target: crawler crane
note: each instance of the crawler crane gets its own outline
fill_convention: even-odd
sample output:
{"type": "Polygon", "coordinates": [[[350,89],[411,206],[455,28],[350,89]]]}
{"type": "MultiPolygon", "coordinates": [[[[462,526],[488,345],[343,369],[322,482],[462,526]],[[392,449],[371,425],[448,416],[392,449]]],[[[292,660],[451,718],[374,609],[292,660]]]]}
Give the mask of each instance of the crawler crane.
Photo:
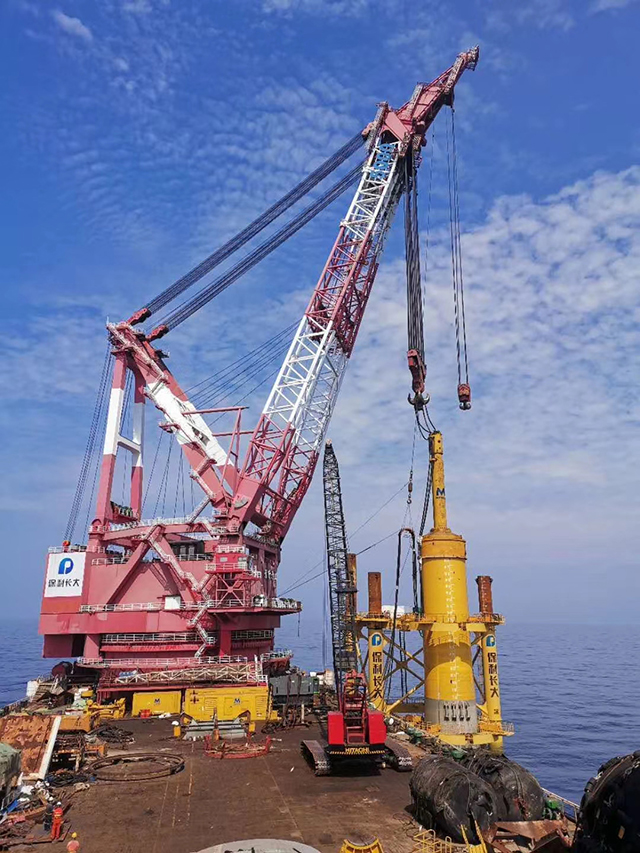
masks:
{"type": "Polygon", "coordinates": [[[356,596],[355,573],[349,558],[338,462],[331,442],[327,440],[323,463],[323,475],[326,539],[333,660],[338,709],[327,714],[327,743],[324,747],[317,741],[302,741],[303,754],[313,763],[316,776],[329,775],[337,762],[347,759],[374,761],[385,758],[400,770],[409,771],[413,768],[410,754],[401,746],[391,741],[387,745],[387,732],[383,712],[369,708],[366,680],[358,668],[356,616],[356,596]]]}

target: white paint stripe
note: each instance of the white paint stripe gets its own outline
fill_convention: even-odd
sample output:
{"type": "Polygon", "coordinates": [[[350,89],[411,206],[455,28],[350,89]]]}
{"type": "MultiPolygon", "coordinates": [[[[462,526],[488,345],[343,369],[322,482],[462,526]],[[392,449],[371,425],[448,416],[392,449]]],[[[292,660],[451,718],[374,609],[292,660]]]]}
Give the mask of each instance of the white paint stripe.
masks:
{"type": "Polygon", "coordinates": [[[116,455],[117,451],[124,397],[124,388],[112,388],[110,398],[103,453],[105,455],[116,455]]]}
{"type": "Polygon", "coordinates": [[[143,463],[143,439],[144,425],[145,405],[143,401],[134,403],[133,414],[133,440],[139,447],[139,451],[134,454],[134,467],[142,467],[143,463]]]}

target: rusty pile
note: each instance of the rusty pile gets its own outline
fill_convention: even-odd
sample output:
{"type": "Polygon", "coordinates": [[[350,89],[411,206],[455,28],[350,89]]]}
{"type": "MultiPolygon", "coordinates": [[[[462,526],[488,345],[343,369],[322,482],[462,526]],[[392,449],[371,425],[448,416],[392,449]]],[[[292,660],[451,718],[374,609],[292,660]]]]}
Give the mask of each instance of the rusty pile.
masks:
{"type": "Polygon", "coordinates": [[[235,744],[224,741],[217,741],[209,736],[204,737],[204,754],[210,757],[220,759],[245,759],[257,757],[265,755],[270,751],[272,743],[271,737],[267,736],[264,742],[256,743],[249,739],[243,744],[235,744]]]}

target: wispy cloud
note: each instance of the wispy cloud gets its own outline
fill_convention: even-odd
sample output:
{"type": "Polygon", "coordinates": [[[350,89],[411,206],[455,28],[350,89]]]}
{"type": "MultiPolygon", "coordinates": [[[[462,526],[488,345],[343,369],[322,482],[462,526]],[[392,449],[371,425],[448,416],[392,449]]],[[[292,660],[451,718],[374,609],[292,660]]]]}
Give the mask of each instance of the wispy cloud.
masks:
{"type": "Polygon", "coordinates": [[[72,36],[88,42],[93,41],[93,35],[91,29],[82,22],[79,18],[66,15],[65,13],[58,9],[52,10],[51,15],[58,27],[66,33],[72,36]]]}
{"type": "Polygon", "coordinates": [[[336,16],[356,16],[363,13],[371,4],[371,0],[262,0],[262,7],[264,11],[271,13],[293,14],[295,12],[336,16]]]}
{"type": "Polygon", "coordinates": [[[498,31],[506,31],[515,25],[520,26],[530,26],[540,29],[557,29],[567,31],[575,26],[576,18],[570,7],[568,0],[526,0],[516,3],[504,3],[499,0],[494,0],[485,4],[484,9],[485,19],[489,28],[498,31]]]}
{"type": "Polygon", "coordinates": [[[149,14],[152,10],[151,0],[125,0],[122,5],[123,11],[135,14],[149,14]]]}
{"type": "Polygon", "coordinates": [[[595,13],[596,12],[625,8],[638,0],[596,0],[592,3],[590,11],[595,13]]]}

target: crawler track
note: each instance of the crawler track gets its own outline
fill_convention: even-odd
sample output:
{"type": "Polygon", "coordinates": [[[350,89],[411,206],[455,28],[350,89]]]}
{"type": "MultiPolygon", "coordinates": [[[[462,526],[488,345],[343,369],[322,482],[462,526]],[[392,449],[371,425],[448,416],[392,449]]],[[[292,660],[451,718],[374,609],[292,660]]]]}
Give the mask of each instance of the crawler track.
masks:
{"type": "Polygon", "coordinates": [[[301,749],[302,753],[306,759],[313,767],[316,776],[326,776],[331,774],[331,764],[323,746],[317,740],[307,740],[301,742],[301,749]]]}
{"type": "Polygon", "coordinates": [[[399,772],[411,772],[413,769],[413,760],[411,754],[405,747],[390,738],[385,745],[388,752],[388,759],[391,766],[399,772]]]}

